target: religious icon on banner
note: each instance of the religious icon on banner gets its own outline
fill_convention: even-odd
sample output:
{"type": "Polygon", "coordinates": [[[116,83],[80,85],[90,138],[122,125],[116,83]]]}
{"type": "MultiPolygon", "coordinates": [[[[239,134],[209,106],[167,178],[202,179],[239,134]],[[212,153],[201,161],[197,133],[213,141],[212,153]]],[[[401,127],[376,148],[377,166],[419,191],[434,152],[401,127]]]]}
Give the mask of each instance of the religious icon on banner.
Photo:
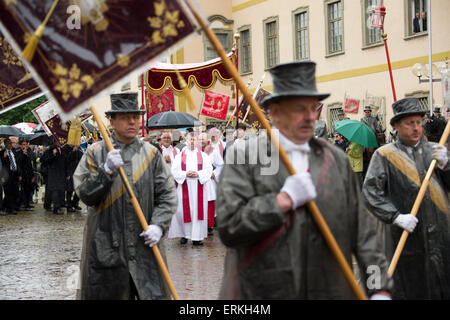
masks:
{"type": "Polygon", "coordinates": [[[32,76],[1,32],[0,33],[0,111],[8,108],[12,108],[17,105],[24,103],[28,100],[34,98],[43,94],[39,86],[34,80],[32,76]]]}
{"type": "MultiPolygon", "coordinates": [[[[68,141],[70,126],[72,121],[63,122],[59,114],[57,114],[45,121],[45,125],[54,137],[57,143],[60,147],[64,146],[68,141]]],[[[89,113],[83,113],[80,115],[81,121],[84,121],[92,115],[89,113]]]]}
{"type": "Polygon", "coordinates": [[[205,91],[204,99],[201,111],[201,114],[210,117],[221,120],[226,120],[226,118],[228,111],[230,99],[230,96],[212,91],[205,91]]]}
{"type": "MultiPolygon", "coordinates": [[[[239,106],[239,115],[240,121],[244,121],[249,124],[252,128],[256,129],[260,127],[261,125],[246,99],[242,99],[242,100],[239,106]]],[[[270,92],[262,88],[259,88],[257,93],[255,97],[255,100],[260,107],[263,112],[264,114],[265,112],[263,107],[262,109],[262,102],[266,96],[270,95],[270,92]]]]}
{"type": "Polygon", "coordinates": [[[147,106],[148,104],[147,117],[149,118],[154,115],[163,112],[171,111],[175,111],[175,101],[173,92],[170,90],[166,90],[159,96],[158,96],[148,93],[148,101],[147,106]]]}
{"type": "Polygon", "coordinates": [[[358,113],[359,108],[360,100],[346,97],[345,99],[344,112],[347,113],[358,113]]]}
{"type": "Polygon", "coordinates": [[[61,109],[55,104],[54,100],[48,100],[41,105],[32,110],[33,115],[35,116],[38,121],[42,124],[44,130],[47,134],[48,135],[52,135],[51,131],[47,126],[45,122],[61,112],[61,109]]]}
{"type": "Polygon", "coordinates": [[[54,1],[21,0],[19,1],[0,1],[0,26],[8,40],[18,52],[22,52],[35,31],[49,14],[49,18],[30,64],[30,71],[37,75],[56,102],[65,113],[75,113],[74,108],[84,109],[91,106],[87,102],[114,84],[118,85],[133,73],[150,66],[154,58],[194,32],[195,27],[184,4],[178,0],[60,0],[51,12],[54,1]]]}

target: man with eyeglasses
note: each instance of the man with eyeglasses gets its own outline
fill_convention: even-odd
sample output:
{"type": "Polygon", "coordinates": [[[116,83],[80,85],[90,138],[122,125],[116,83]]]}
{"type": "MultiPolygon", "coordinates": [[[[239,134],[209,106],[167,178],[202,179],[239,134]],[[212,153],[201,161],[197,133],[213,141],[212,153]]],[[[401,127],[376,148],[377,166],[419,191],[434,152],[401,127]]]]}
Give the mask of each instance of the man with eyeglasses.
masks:
{"type": "Polygon", "coordinates": [[[274,86],[274,92],[263,101],[263,107],[268,109],[274,127],[273,134],[279,133],[278,138],[297,174],[289,175],[287,169],[279,160],[279,155],[264,132],[257,136],[233,145],[226,153],[226,159],[217,190],[217,227],[222,242],[228,247],[225,262],[225,270],[219,299],[354,299],[355,296],[306,206],[309,201],[315,201],[349,264],[353,255],[357,258],[362,277],[361,281],[371,299],[389,299],[389,291],[392,284],[387,275],[387,262],[382,252],[375,229],[376,219],[365,211],[360,195],[358,182],[346,154],[325,140],[314,138],[314,126],[317,116],[319,103],[330,95],[316,91],[315,62],[296,62],[278,65],[270,70],[274,86]],[[368,269],[372,264],[379,267],[379,284],[376,288],[365,285],[368,269]]]}

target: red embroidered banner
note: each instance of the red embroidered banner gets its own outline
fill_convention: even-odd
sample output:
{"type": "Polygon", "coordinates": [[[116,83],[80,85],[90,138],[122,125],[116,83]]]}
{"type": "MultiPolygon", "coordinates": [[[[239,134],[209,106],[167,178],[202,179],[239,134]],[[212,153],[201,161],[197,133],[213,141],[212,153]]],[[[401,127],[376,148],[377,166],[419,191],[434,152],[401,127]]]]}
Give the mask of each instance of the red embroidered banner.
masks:
{"type": "Polygon", "coordinates": [[[202,107],[201,114],[207,116],[221,120],[226,120],[227,115],[230,101],[230,96],[211,91],[206,91],[204,97],[204,101],[202,107]]]}
{"type": "Polygon", "coordinates": [[[17,55],[1,32],[0,33],[0,111],[14,108],[26,102],[43,94],[37,83],[33,80],[32,76],[28,71],[23,63],[17,55]]]}
{"type": "MultiPolygon", "coordinates": [[[[50,16],[31,62],[31,73],[36,73],[42,81],[40,85],[49,89],[52,97],[65,113],[75,113],[80,109],[90,107],[89,100],[124,78],[148,68],[152,60],[169,48],[187,37],[196,30],[185,7],[180,0],[91,0],[87,1],[73,0],[60,0],[50,16]]],[[[0,1],[0,24],[9,42],[17,52],[23,52],[31,36],[47,16],[54,1],[15,0],[13,1],[0,1]]]]}
{"type": "Polygon", "coordinates": [[[345,101],[344,112],[347,113],[358,113],[359,108],[360,100],[350,98],[346,98],[345,101]]]}
{"type": "Polygon", "coordinates": [[[175,111],[175,104],[174,95],[172,91],[167,89],[164,93],[159,96],[158,96],[148,93],[148,102],[147,117],[148,119],[154,115],[163,112],[171,111],[175,111]]]}

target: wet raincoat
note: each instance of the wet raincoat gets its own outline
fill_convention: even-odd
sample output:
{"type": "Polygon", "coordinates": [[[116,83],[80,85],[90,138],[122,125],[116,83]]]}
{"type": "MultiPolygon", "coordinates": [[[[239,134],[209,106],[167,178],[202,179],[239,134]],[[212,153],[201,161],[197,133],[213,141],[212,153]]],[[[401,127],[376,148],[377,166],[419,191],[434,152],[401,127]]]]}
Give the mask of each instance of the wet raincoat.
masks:
{"type": "MultiPolygon", "coordinates": [[[[450,220],[448,194],[450,187],[450,163],[442,170],[436,167],[428,188],[417,215],[419,221],[414,231],[409,235],[397,265],[394,275],[395,288],[393,298],[398,299],[450,299],[450,220]]],[[[363,187],[363,196],[369,210],[382,222],[379,226],[380,233],[385,236],[386,254],[390,261],[404,229],[392,224],[395,218],[400,214],[410,213],[431,161],[432,144],[424,137],[416,148],[408,147],[400,140],[377,149],[372,158],[363,187]]]]}
{"type": "MultiPolygon", "coordinates": [[[[142,228],[117,170],[110,176],[106,174],[103,168],[108,153],[103,141],[92,145],[83,156],[74,174],[74,183],[75,191],[83,202],[88,205],[88,216],[84,234],[81,262],[81,290],[79,294],[81,299],[128,299],[130,292],[130,277],[134,283],[140,299],[166,299],[170,297],[168,289],[151,248],[144,244],[144,240],[140,235],[142,228]]],[[[133,143],[126,145],[119,142],[112,135],[111,139],[115,148],[120,147],[125,171],[148,224],[156,224],[166,232],[177,205],[177,197],[174,181],[160,152],[150,144],[135,138],[133,143]]],[[[157,243],[162,256],[164,257],[164,240],[157,243]]]]}
{"type": "MultiPolygon", "coordinates": [[[[217,190],[217,225],[221,239],[228,248],[225,260],[224,275],[219,299],[354,299],[355,296],[312,217],[305,207],[298,208],[295,213],[283,213],[276,201],[276,197],[289,174],[274,151],[266,152],[268,141],[265,134],[242,143],[235,143],[227,152],[225,164],[217,190]]],[[[375,234],[376,219],[365,211],[359,192],[356,177],[350,166],[347,156],[343,152],[322,139],[312,139],[309,143],[311,150],[309,157],[309,169],[318,193],[316,203],[350,266],[352,254],[356,257],[361,272],[361,283],[366,284],[368,266],[378,266],[379,284],[368,287],[368,295],[377,290],[389,290],[392,284],[387,275],[387,262],[382,251],[380,238],[375,234]]]]}

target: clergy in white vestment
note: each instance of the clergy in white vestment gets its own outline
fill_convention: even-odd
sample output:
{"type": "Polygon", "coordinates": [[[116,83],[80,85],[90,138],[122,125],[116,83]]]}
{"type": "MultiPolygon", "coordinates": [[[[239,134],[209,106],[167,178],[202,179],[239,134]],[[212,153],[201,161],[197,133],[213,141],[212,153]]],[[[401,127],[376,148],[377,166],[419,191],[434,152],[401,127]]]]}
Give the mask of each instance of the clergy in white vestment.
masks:
{"type": "Polygon", "coordinates": [[[177,184],[178,202],[177,212],[173,215],[168,235],[169,238],[181,238],[180,243],[184,244],[188,239],[192,240],[194,245],[203,245],[202,240],[207,237],[208,229],[207,231],[208,218],[207,214],[208,204],[208,199],[205,188],[206,183],[210,181],[213,169],[209,156],[201,151],[198,145],[197,140],[194,134],[190,133],[186,138],[187,147],[180,153],[175,158],[172,164],[171,172],[177,184]]]}
{"type": "Polygon", "coordinates": [[[205,184],[205,189],[207,190],[208,204],[208,234],[211,234],[214,226],[214,218],[216,215],[215,205],[217,184],[219,180],[220,174],[224,164],[223,158],[220,150],[213,147],[209,141],[206,133],[201,133],[199,137],[200,144],[203,152],[207,154],[210,159],[211,163],[213,167],[213,171],[211,176],[211,180],[205,184]]]}
{"type": "Polygon", "coordinates": [[[179,152],[179,151],[176,147],[172,146],[172,136],[170,132],[164,132],[161,136],[161,142],[162,140],[161,148],[163,157],[170,169],[175,157],[179,152]]]}
{"type": "Polygon", "coordinates": [[[208,132],[210,140],[210,144],[213,148],[217,150],[219,154],[222,158],[223,160],[223,155],[225,147],[225,143],[222,141],[221,137],[221,133],[217,128],[213,127],[208,132]]]}

